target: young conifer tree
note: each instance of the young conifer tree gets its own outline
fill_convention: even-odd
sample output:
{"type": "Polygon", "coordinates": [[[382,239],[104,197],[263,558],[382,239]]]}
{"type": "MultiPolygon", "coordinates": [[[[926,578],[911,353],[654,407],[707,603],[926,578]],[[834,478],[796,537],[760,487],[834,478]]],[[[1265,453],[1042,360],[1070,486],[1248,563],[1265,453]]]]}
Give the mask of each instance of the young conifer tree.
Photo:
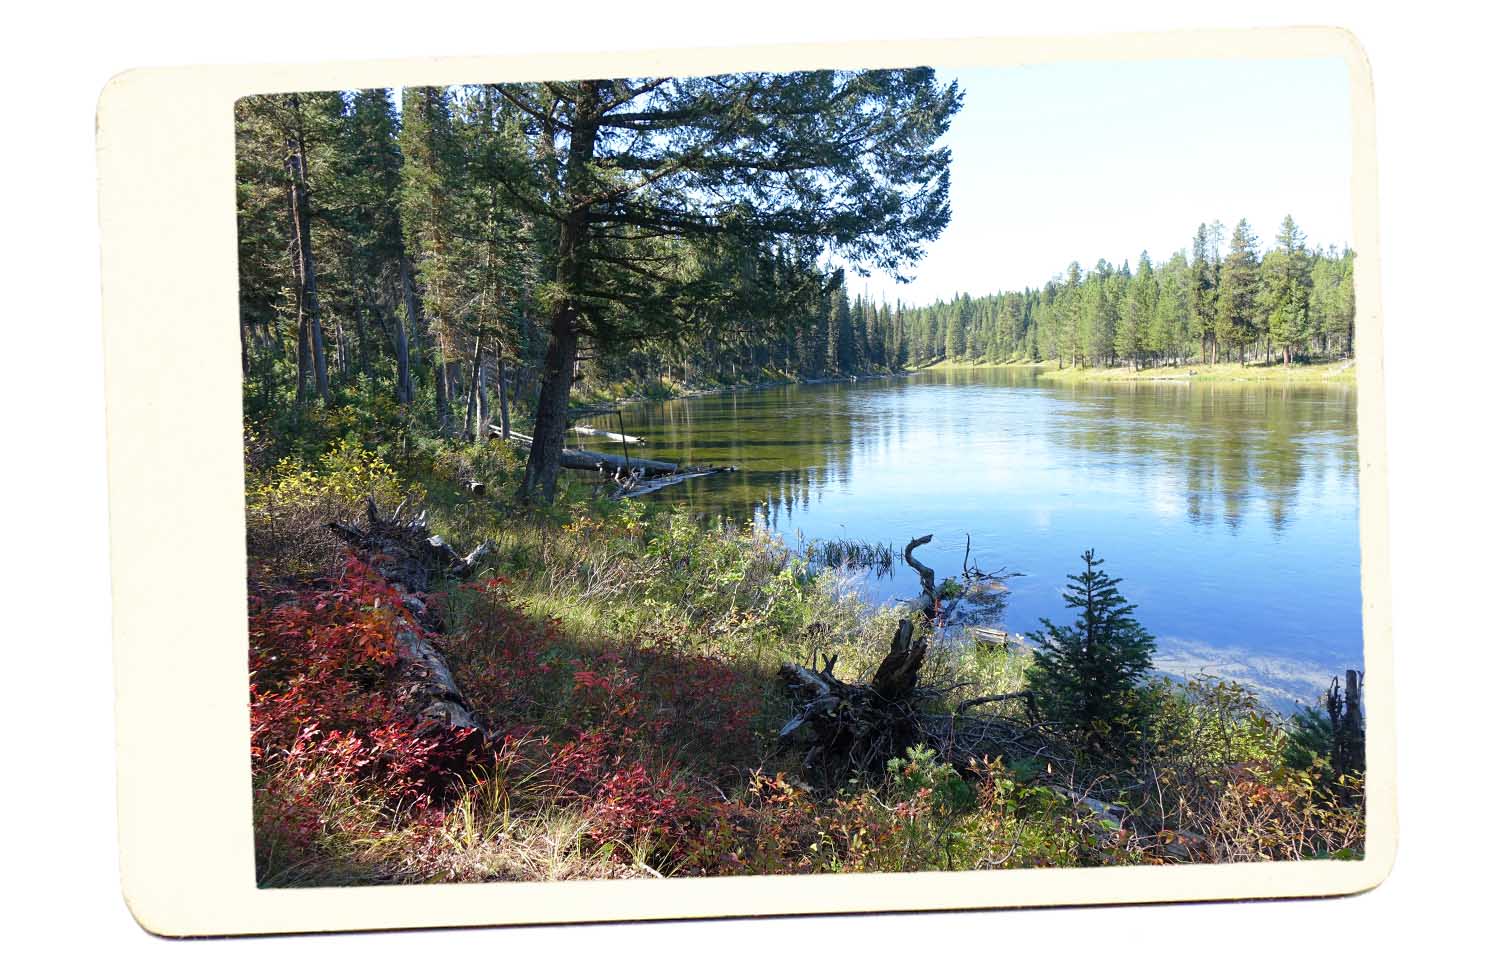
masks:
{"type": "Polygon", "coordinates": [[[1080,614],[1069,627],[1059,627],[1044,617],[1041,630],[1027,635],[1038,644],[1028,680],[1039,709],[1047,720],[1075,737],[1096,757],[1118,757],[1135,729],[1136,688],[1150,666],[1155,647],[1154,639],[1133,617],[1135,609],[1118,591],[1119,581],[1099,569],[1103,562],[1091,549],[1082,554],[1086,569],[1080,574],[1072,576],[1063,601],[1080,614]]]}

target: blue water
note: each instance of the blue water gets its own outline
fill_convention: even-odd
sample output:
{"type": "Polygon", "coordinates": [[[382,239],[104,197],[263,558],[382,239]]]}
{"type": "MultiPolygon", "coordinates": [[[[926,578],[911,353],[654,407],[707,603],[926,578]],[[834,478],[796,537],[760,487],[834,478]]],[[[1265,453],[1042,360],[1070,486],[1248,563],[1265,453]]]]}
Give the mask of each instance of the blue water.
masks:
{"type": "MultiPolygon", "coordinates": [[[[1313,700],[1333,676],[1362,665],[1355,389],[1347,386],[1238,383],[1049,384],[1028,370],[978,369],[926,373],[900,378],[786,387],[632,406],[623,416],[629,432],[649,440],[641,453],[694,464],[735,465],[735,474],[692,481],[657,493],[650,501],[679,503],[763,525],[797,545],[812,539],[849,538],[901,546],[914,535],[934,534],[920,555],[942,577],[960,572],[967,539],[982,568],[1020,570],[996,625],[1021,635],[1035,629],[1040,617],[1069,620],[1060,595],[1084,548],[1094,548],[1158,641],[1157,667],[1174,674],[1210,673],[1250,682],[1277,708],[1313,700]]],[[[863,590],[873,602],[914,594],[915,577],[900,569],[889,578],[866,577],[863,590]]]]}

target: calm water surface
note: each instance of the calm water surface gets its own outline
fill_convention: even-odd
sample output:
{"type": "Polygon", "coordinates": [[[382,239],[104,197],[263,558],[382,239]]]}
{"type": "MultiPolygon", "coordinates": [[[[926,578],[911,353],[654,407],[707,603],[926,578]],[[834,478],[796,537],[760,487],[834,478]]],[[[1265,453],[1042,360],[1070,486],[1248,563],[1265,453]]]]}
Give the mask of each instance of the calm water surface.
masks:
{"type": "MultiPolygon", "coordinates": [[[[1363,664],[1359,567],[1355,391],[1345,386],[1157,382],[1069,385],[1043,383],[1030,370],[978,369],[845,383],[795,386],[633,406],[624,415],[628,432],[648,438],[643,454],[689,463],[738,466],[739,472],[673,486],[651,498],[757,522],[796,545],[813,539],[844,538],[901,545],[914,535],[935,534],[921,556],[942,577],[960,572],[968,533],[975,558],[984,568],[1021,570],[998,626],[1020,634],[1036,629],[1038,617],[1070,621],[1060,595],[1084,548],[1094,547],[1158,642],[1157,667],[1180,675],[1199,671],[1251,681],[1278,708],[1313,699],[1334,674],[1363,664]]],[[[915,594],[915,577],[903,568],[890,578],[865,578],[862,590],[874,602],[915,594]]]]}

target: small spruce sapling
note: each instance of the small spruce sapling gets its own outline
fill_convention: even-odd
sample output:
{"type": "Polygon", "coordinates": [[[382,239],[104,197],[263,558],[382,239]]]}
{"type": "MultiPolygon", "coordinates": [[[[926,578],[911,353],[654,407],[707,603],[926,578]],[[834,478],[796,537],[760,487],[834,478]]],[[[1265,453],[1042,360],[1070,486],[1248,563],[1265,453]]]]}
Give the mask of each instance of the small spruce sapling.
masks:
{"type": "Polygon", "coordinates": [[[1132,617],[1135,609],[1117,590],[1120,581],[1099,569],[1103,562],[1090,549],[1081,555],[1086,567],[1081,574],[1069,576],[1071,582],[1063,595],[1066,605],[1081,612],[1070,626],[1059,627],[1043,617],[1041,630],[1027,635],[1038,644],[1028,681],[1044,718],[1077,737],[1095,756],[1118,758],[1138,726],[1137,687],[1151,665],[1155,639],[1132,617]]]}

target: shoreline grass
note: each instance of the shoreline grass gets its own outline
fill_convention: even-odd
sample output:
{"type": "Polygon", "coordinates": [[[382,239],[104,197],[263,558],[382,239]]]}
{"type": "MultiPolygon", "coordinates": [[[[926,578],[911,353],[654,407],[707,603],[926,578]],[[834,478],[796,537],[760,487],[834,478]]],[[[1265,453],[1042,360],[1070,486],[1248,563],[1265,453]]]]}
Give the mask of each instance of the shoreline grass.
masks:
{"type": "Polygon", "coordinates": [[[998,362],[985,360],[977,361],[944,359],[924,364],[917,368],[918,371],[981,370],[1005,369],[1010,370],[1037,370],[1049,367],[1049,363],[1018,360],[998,362]]]}
{"type": "Polygon", "coordinates": [[[1331,363],[1311,363],[1290,365],[1257,363],[1242,365],[1236,363],[1202,364],[1135,369],[1130,367],[1102,368],[1074,367],[1058,368],[1050,366],[1038,375],[1043,380],[1065,383],[1140,383],[1158,381],[1200,383],[1313,383],[1352,386],[1356,385],[1356,368],[1351,360],[1331,363]]]}

